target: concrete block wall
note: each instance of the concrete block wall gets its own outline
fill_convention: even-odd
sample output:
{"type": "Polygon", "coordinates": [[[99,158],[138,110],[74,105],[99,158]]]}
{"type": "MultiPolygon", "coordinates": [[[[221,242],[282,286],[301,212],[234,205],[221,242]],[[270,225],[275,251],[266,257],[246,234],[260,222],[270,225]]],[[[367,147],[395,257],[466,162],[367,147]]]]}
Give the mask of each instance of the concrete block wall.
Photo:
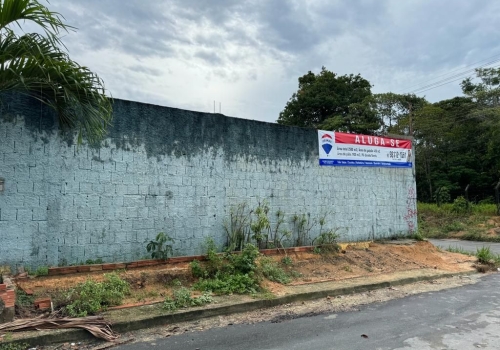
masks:
{"type": "MultiPolygon", "coordinates": [[[[267,200],[273,212],[279,209],[285,213],[288,226],[293,214],[307,213],[314,219],[326,213],[329,226],[341,228],[343,241],[369,239],[408,232],[416,227],[416,205],[415,182],[412,169],[322,167],[318,165],[317,131],[227,117],[222,115],[194,112],[115,99],[113,124],[106,139],[99,148],[73,144],[74,135],[58,132],[56,119],[51,110],[30,99],[18,96],[4,96],[0,116],[0,178],[5,179],[5,190],[0,195],[0,265],[31,266],[68,264],[100,258],[107,262],[134,260],[146,256],[145,243],[163,230],[175,239],[174,250],[176,255],[200,254],[205,237],[212,236],[221,246],[225,241],[223,222],[229,217],[230,207],[245,202],[254,207],[260,200],[267,200]]],[[[319,228],[315,226],[310,235],[317,236],[319,228]]]]}

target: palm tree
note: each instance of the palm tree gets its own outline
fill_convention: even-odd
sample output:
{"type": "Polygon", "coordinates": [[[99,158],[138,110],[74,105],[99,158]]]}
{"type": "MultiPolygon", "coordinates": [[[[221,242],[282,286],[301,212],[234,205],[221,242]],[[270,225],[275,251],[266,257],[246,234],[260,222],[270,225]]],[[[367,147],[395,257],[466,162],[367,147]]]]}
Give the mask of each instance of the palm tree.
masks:
{"type": "Polygon", "coordinates": [[[77,130],[79,144],[84,137],[91,143],[101,140],[104,136],[112,117],[112,108],[111,101],[106,95],[103,81],[86,67],[81,66],[70,59],[60,39],[60,33],[75,29],[63,22],[63,18],[59,13],[51,11],[36,0],[0,0],[0,93],[11,91],[31,96],[54,109],[57,113],[60,126],[77,130]],[[22,33],[21,25],[27,21],[32,22],[39,26],[44,34],[28,33],[16,34],[13,28],[18,27],[22,33]]]}

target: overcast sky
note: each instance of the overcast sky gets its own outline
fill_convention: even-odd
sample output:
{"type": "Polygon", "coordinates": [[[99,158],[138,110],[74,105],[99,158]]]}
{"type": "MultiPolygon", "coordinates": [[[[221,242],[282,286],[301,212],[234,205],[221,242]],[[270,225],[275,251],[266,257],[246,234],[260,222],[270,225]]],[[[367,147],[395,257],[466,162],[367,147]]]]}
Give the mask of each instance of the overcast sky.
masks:
{"type": "MultiPolygon", "coordinates": [[[[500,44],[499,35],[500,1],[488,0],[303,0],[299,1],[269,0],[231,1],[227,0],[51,0],[48,7],[64,15],[68,24],[78,27],[78,31],[67,34],[64,40],[72,59],[98,73],[113,97],[212,113],[215,99],[217,112],[221,102],[223,115],[274,122],[298,85],[297,78],[310,70],[316,73],[323,67],[340,74],[359,73],[372,84],[374,93],[388,92],[407,93],[450,71],[463,72],[469,65],[492,58],[500,58],[500,44]]],[[[423,93],[431,102],[460,95],[459,81],[423,93]]]]}

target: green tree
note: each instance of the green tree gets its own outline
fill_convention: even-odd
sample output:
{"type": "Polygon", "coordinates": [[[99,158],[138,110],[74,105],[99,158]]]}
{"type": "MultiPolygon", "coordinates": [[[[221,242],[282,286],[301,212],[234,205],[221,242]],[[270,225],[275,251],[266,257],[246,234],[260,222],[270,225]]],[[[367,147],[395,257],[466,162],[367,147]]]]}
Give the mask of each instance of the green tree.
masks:
{"type": "Polygon", "coordinates": [[[0,0],[0,93],[14,92],[28,95],[51,107],[57,112],[60,126],[77,130],[79,143],[84,136],[90,143],[100,140],[105,134],[106,128],[110,123],[112,115],[112,107],[110,99],[105,96],[105,90],[103,82],[99,77],[88,69],[71,60],[60,39],[60,33],[75,29],[63,22],[60,13],[53,12],[36,0],[0,0]],[[32,22],[41,28],[43,34],[35,33],[27,33],[17,34],[13,29],[18,28],[22,32],[21,23],[32,22]]]}
{"type": "Polygon", "coordinates": [[[397,94],[389,92],[387,93],[373,95],[373,108],[378,117],[383,121],[383,126],[382,133],[387,133],[409,135],[413,133],[415,122],[415,114],[429,103],[426,100],[413,94],[397,94]]]}
{"type": "Polygon", "coordinates": [[[470,123],[475,125],[480,128],[480,132],[475,135],[483,145],[484,143],[484,148],[479,150],[478,156],[482,158],[485,167],[481,169],[482,173],[487,173],[485,180],[489,175],[491,183],[489,183],[490,188],[500,177],[500,68],[482,68],[476,70],[476,75],[479,80],[475,82],[470,78],[465,79],[461,84],[464,94],[476,103],[476,108],[471,110],[466,116],[470,123]]]}
{"type": "Polygon", "coordinates": [[[372,107],[372,96],[370,83],[359,75],[347,75],[339,76],[323,67],[319,74],[315,74],[310,71],[298,79],[299,83],[298,91],[294,93],[279,116],[277,123],[285,125],[290,125],[348,132],[372,134],[379,130],[382,124],[380,119],[375,113],[372,107]]]}

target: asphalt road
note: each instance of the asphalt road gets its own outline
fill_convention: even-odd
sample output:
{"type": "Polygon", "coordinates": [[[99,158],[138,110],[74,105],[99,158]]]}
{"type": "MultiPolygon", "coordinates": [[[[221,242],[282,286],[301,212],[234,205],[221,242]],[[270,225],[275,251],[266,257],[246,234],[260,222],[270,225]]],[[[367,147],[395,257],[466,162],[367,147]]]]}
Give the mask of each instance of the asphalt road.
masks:
{"type": "Polygon", "coordinates": [[[500,254],[500,243],[479,242],[473,241],[466,241],[454,239],[428,239],[428,241],[437,246],[443,249],[447,249],[449,247],[456,248],[458,247],[470,252],[475,253],[478,248],[486,247],[490,247],[491,251],[497,254],[500,254]]]}
{"type": "Polygon", "coordinates": [[[145,343],[130,344],[117,347],[122,350],[157,349],[182,350],[197,349],[203,350],[214,349],[222,350],[267,349],[350,349],[416,349],[420,350],[435,349],[500,349],[500,274],[485,275],[479,283],[458,288],[415,295],[406,298],[362,306],[359,311],[334,314],[323,314],[287,320],[286,317],[276,322],[264,322],[252,325],[237,325],[200,332],[186,333],[182,335],[153,340],[145,343]]]}

